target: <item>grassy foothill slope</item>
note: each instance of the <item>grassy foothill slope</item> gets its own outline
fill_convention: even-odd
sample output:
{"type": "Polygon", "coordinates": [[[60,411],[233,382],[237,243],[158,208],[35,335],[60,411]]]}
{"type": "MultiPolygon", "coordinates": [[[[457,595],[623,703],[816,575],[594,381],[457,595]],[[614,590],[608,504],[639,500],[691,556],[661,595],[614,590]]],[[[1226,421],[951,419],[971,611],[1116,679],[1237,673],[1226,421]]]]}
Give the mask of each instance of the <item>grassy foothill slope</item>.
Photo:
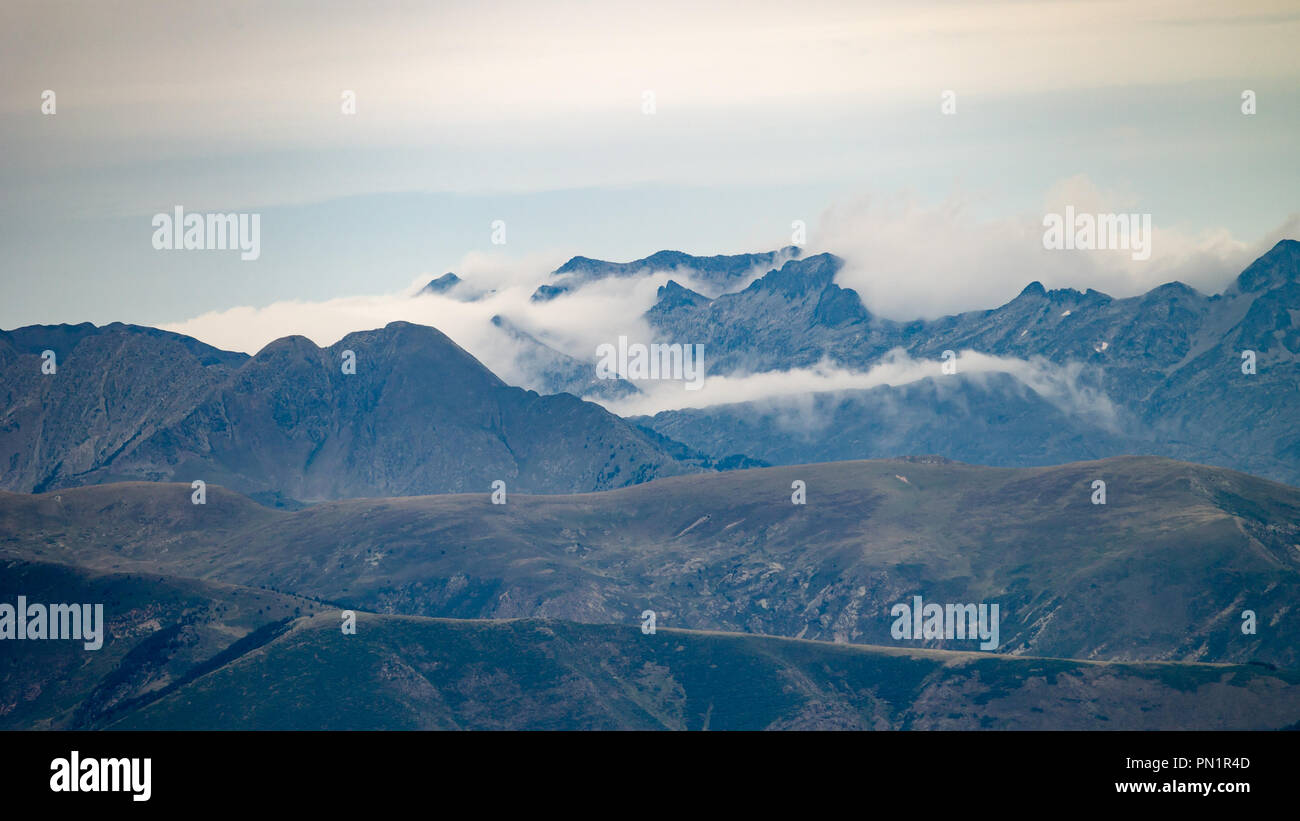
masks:
{"type": "Polygon", "coordinates": [[[291,512],[271,510],[210,485],[206,505],[191,505],[189,485],[140,483],[89,487],[37,495],[0,493],[0,557],[69,564],[98,570],[171,575],[275,589],[375,612],[464,619],[541,618],[627,625],[646,607],[658,612],[660,626],[750,633],[865,644],[974,650],[974,641],[897,642],[890,634],[890,607],[918,595],[933,603],[999,603],[1001,615],[1000,653],[1117,661],[1255,662],[1300,669],[1300,489],[1228,470],[1151,457],[1120,457],[1048,468],[991,468],[921,459],[829,463],[673,477],[614,491],[568,496],[509,495],[505,505],[492,505],[488,493],[338,501],[291,512]],[[1107,504],[1092,505],[1093,481],[1107,482],[1107,504]],[[791,484],[806,482],[807,504],[791,504],[791,484]],[[1256,633],[1242,633],[1242,613],[1256,613],[1256,633]]]}
{"type": "Polygon", "coordinates": [[[819,729],[1264,729],[1285,727],[1300,720],[1300,674],[1243,666],[1153,663],[1103,663],[939,651],[850,646],[748,635],[664,630],[646,636],[637,627],[529,620],[462,621],[362,614],[355,635],[342,635],[336,613],[298,619],[292,629],[234,661],[115,721],[113,729],[675,729],[704,730],[819,729]]]}
{"type": "Polygon", "coordinates": [[[80,640],[0,640],[0,729],[92,729],[102,726],[268,640],[300,616],[318,611],[322,603],[270,591],[152,574],[91,572],[56,564],[0,559],[0,602],[16,607],[18,595],[25,596],[28,604],[101,604],[103,608],[102,648],[88,651],[80,640]]]}

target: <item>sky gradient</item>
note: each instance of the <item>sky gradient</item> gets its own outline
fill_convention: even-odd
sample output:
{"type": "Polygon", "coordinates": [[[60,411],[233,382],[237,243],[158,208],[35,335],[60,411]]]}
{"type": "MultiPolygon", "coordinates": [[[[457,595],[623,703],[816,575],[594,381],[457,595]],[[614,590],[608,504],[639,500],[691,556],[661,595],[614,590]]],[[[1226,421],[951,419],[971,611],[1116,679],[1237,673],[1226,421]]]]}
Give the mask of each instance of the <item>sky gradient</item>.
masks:
{"type": "Polygon", "coordinates": [[[395,293],[444,271],[528,267],[537,279],[574,254],[628,261],[667,247],[703,255],[768,250],[789,244],[792,220],[808,223],[808,251],[829,250],[847,258],[842,284],[857,288],[870,309],[901,318],[998,305],[1030,280],[1129,295],[1177,277],[1212,292],[1274,240],[1297,234],[1300,114],[1300,12],[1293,3],[1127,2],[1041,2],[643,4],[332,3],[210,4],[6,2],[0,18],[0,327],[82,321],[175,325],[215,311],[395,293]],[[1043,213],[1062,204],[1153,214],[1157,242],[1149,265],[1047,256],[1035,247],[1043,213]],[[263,255],[253,263],[227,252],[156,252],[149,220],[179,204],[188,210],[261,213],[263,255]],[[1241,113],[1242,90],[1257,93],[1257,114],[1241,113]],[[507,223],[506,245],[491,244],[492,221],[507,223]],[[44,89],[57,93],[57,114],[41,114],[44,89]],[[356,115],[339,110],[344,89],[356,92],[356,115]],[[956,92],[956,114],[940,112],[943,91],[956,92]],[[644,113],[645,91],[654,92],[655,113],[644,113]]]}

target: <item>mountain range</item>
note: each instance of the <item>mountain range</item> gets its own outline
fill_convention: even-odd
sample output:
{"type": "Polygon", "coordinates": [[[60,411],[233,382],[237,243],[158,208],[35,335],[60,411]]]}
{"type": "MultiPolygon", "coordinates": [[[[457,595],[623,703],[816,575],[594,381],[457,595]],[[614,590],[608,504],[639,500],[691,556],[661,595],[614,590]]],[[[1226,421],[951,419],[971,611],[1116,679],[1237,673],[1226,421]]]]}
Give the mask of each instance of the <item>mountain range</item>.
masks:
{"type": "MultiPolygon", "coordinates": [[[[914,368],[904,382],[663,411],[624,420],[602,408],[639,393],[635,381],[595,379],[593,360],[563,353],[499,314],[491,322],[518,350],[516,362],[545,393],[512,388],[438,330],[402,322],[350,335],[324,349],[301,337],[279,338],[253,356],[223,351],[181,335],[130,325],[33,326],[0,332],[0,488],[37,491],[112,481],[210,481],[271,504],[296,505],[330,499],[478,491],[501,479],[512,490],[534,493],[589,492],[702,470],[925,454],[996,466],[1034,466],[1138,452],[1227,467],[1295,484],[1300,481],[1300,426],[1293,410],[1300,381],[1300,243],[1286,239],[1247,268],[1223,294],[1207,296],[1175,282],[1127,299],[1032,284],[1005,306],[927,321],[899,322],[873,316],[853,291],[834,282],[843,262],[829,253],[803,257],[796,250],[702,258],[667,251],[627,264],[576,257],[552,275],[571,289],[596,280],[678,269],[721,290],[712,298],[669,281],[645,316],[661,340],[703,345],[709,376],[735,376],[829,365],[861,371],[901,358],[914,368]],[[943,351],[972,352],[1007,363],[1001,370],[940,372],[943,351]],[[1243,373],[1243,351],[1254,352],[1255,373],[1243,373]],[[46,350],[56,357],[57,373],[43,373],[46,350]],[[355,356],[355,373],[344,373],[345,350],[355,356]]],[[[435,281],[466,288],[453,273],[435,281]]]]}
{"type": "Polygon", "coordinates": [[[1285,239],[1246,269],[1224,293],[1206,296],[1180,283],[1168,283],[1140,296],[1116,299],[1096,291],[1046,290],[1036,281],[1005,306],[926,321],[898,322],[871,315],[854,292],[834,283],[843,262],[829,253],[789,261],[740,290],[709,298],[669,281],[646,316],[662,339],[703,344],[710,375],[739,375],[813,367],[823,363],[867,371],[892,354],[928,364],[923,377],[903,384],[665,411],[636,421],[704,453],[737,452],[774,464],[931,453],[987,464],[1012,466],[1049,464],[1123,453],[1148,453],[1234,468],[1291,483],[1300,483],[1300,418],[1294,411],[1300,393],[1300,242],[1285,239]],[[1003,379],[964,372],[958,357],[956,374],[941,373],[941,354],[967,351],[1016,361],[1003,379]],[[1014,370],[1049,376],[1060,386],[1059,396],[1014,370]],[[1242,370],[1246,351],[1253,352],[1254,373],[1242,370]]]}
{"type": "MultiPolygon", "coordinates": [[[[1300,489],[1296,488],[1300,244],[1286,240],[1245,270],[1223,294],[1207,296],[1175,283],[1129,299],[1031,286],[997,309],[904,324],[874,316],[837,280],[843,261],[793,250],[706,259],[668,252],[628,264],[576,258],[551,277],[556,301],[594,281],[679,271],[708,294],[667,280],[644,318],[661,340],[704,345],[711,376],[894,369],[872,386],[620,417],[601,406],[648,398],[634,381],[595,379],[589,363],[498,313],[490,320],[543,393],[507,384],[439,330],[405,322],[350,334],[329,347],[286,336],[249,357],[162,330],[128,325],[33,326],[0,333],[0,590],[38,600],[103,602],[108,626],[100,652],[66,642],[0,642],[0,728],[532,728],[675,729],[1278,728],[1299,726],[1300,489]],[[920,597],[929,603],[997,603],[1001,614],[995,647],[957,636],[898,638],[893,607],[920,597]],[[341,610],[358,614],[356,635],[339,630],[341,610]],[[940,370],[943,351],[958,351],[956,374],[940,370]],[[638,630],[646,610],[656,613],[658,632],[638,630]],[[207,482],[204,504],[194,504],[192,481],[207,482]],[[1255,352],[1255,373],[1242,370],[1244,350],[1255,352]]],[[[491,295],[448,274],[429,292],[487,301],[491,295]]]]}

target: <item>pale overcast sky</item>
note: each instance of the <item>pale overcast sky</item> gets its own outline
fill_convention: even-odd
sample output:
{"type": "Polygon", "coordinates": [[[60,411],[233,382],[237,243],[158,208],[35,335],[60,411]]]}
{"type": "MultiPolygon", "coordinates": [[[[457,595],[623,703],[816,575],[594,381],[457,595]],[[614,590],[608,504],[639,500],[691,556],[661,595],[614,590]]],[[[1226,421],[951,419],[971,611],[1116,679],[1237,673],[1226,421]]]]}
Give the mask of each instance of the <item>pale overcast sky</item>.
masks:
{"type": "Polygon", "coordinates": [[[851,262],[847,278],[872,308],[897,315],[993,306],[1028,281],[1135,292],[1176,276],[1209,291],[1221,286],[1252,253],[1294,230],[1300,206],[1300,11],[1294,2],[837,2],[657,3],[4,2],[0,19],[0,327],[78,321],[168,324],[234,308],[398,292],[418,277],[461,268],[490,254],[552,268],[574,253],[626,261],[667,247],[702,254],[768,250],[788,243],[793,219],[809,223],[808,249],[839,252],[851,262]],[[1024,249],[1046,208],[1075,201],[1102,209],[1150,212],[1160,240],[1148,267],[1048,267],[1024,249]],[[262,214],[262,256],[253,263],[219,252],[154,251],[150,218],[179,204],[196,211],[252,211],[262,214]],[[491,245],[491,222],[506,220],[507,245],[491,245]],[[926,289],[953,282],[949,298],[926,301],[926,289]],[[1257,94],[1257,114],[1240,112],[1244,88],[1257,94]],[[344,89],[356,92],[356,115],[339,111],[344,89]],[[956,114],[940,113],[943,91],[956,92],[956,114]],[[46,88],[57,94],[57,114],[40,111],[46,88]],[[642,111],[646,91],[654,93],[655,113],[642,111]]]}

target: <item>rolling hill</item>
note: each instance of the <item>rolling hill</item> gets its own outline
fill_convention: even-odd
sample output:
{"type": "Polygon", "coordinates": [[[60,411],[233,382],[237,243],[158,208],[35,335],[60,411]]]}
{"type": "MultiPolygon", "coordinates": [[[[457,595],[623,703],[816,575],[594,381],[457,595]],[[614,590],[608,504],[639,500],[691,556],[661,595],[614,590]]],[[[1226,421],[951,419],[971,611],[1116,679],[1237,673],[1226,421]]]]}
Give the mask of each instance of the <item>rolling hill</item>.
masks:
{"type": "MultiPolygon", "coordinates": [[[[503,506],[480,494],[339,501],[290,512],[267,509],[235,493],[210,487],[206,506],[192,505],[186,485],[133,484],[100,486],[35,495],[0,494],[0,556],[28,562],[58,562],[100,572],[144,573],[267,587],[373,612],[456,618],[550,618],[593,623],[625,623],[646,608],[657,610],[661,625],[893,646],[890,607],[920,594],[927,602],[998,602],[1002,613],[999,653],[1113,661],[1166,660],[1272,664],[1300,668],[1296,602],[1300,600],[1300,490],[1235,472],[1150,457],[1122,457],[1049,468],[996,469],[925,459],[833,463],[679,476],[595,495],[511,496],[503,506]],[[792,482],[806,482],[807,504],[791,504],[792,482]],[[1091,503],[1095,480],[1107,483],[1107,504],[1091,503]],[[1241,631],[1245,610],[1258,614],[1255,634],[1241,631]]],[[[905,645],[974,650],[974,641],[931,639],[905,645]]]]}
{"type": "Polygon", "coordinates": [[[644,635],[635,627],[528,620],[481,622],[361,615],[355,635],[343,635],[333,613],[301,618],[270,641],[111,721],[109,729],[329,729],[626,730],[1025,729],[1277,729],[1300,721],[1300,675],[1246,666],[1099,663],[871,647],[848,647],[789,639],[671,630],[644,635]]]}
{"type": "Polygon", "coordinates": [[[855,646],[727,633],[663,629],[647,636],[635,625],[598,625],[549,620],[454,620],[358,613],[355,634],[344,635],[338,608],[269,591],[130,573],[91,574],[53,565],[9,562],[5,574],[39,599],[103,600],[111,614],[104,649],[89,653],[68,642],[0,643],[0,728],[268,730],[496,729],[785,730],[814,729],[1276,729],[1300,722],[1300,673],[1252,665],[1176,663],[1105,663],[907,648],[855,646]]]}
{"type": "Polygon", "coordinates": [[[80,641],[0,640],[0,729],[95,729],[261,644],[286,627],[293,619],[325,606],[318,602],[265,590],[141,573],[98,573],[53,563],[4,560],[0,562],[0,594],[11,607],[19,594],[32,603],[100,603],[104,609],[103,646],[88,652],[80,641]]]}

